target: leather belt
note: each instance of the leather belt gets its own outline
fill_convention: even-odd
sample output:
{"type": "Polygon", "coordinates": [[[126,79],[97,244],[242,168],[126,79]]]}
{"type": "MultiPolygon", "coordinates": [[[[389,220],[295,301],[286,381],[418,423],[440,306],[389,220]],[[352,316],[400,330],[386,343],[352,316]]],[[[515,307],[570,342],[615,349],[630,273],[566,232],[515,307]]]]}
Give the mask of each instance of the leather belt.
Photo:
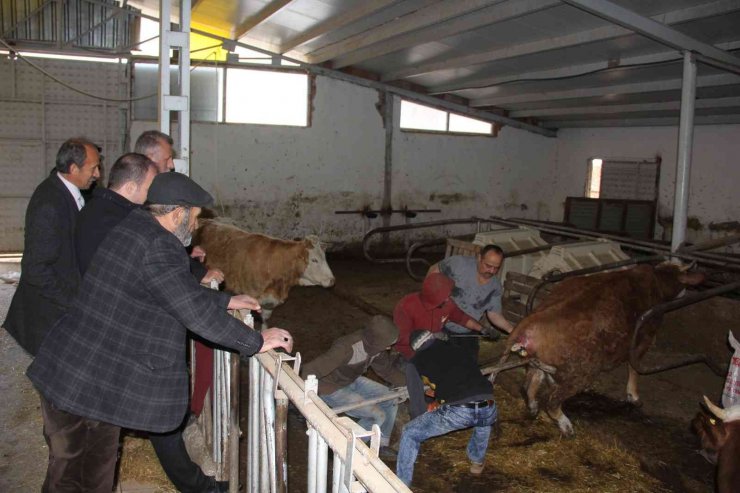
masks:
{"type": "Polygon", "coordinates": [[[488,407],[489,406],[493,404],[493,400],[482,400],[480,401],[476,401],[465,403],[460,404],[456,404],[455,406],[475,409],[488,407]]]}

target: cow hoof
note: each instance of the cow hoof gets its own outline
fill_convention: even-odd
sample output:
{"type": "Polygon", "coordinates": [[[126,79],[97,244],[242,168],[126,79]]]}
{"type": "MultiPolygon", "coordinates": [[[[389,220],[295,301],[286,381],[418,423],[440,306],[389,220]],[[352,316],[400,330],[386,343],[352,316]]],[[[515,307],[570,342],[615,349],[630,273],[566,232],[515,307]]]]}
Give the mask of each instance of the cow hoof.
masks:
{"type": "Polygon", "coordinates": [[[574,429],[572,424],[570,420],[563,414],[557,421],[558,427],[563,435],[567,438],[571,438],[574,437],[574,429]]]}
{"type": "Polygon", "coordinates": [[[628,403],[632,404],[633,406],[637,408],[641,408],[643,405],[643,401],[640,400],[640,399],[628,394],[626,399],[628,403]]]}

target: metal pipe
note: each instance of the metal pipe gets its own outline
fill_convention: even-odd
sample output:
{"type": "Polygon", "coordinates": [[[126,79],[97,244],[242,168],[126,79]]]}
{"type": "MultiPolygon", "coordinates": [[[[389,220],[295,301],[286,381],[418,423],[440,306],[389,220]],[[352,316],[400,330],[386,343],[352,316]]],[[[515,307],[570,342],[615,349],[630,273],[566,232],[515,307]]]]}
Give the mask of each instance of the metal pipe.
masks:
{"type": "Polygon", "coordinates": [[[316,471],[317,475],[316,484],[316,489],[317,493],[326,493],[327,485],[327,474],[328,452],[328,447],[326,442],[320,437],[318,437],[317,460],[317,467],[316,471]]]}
{"type": "Polygon", "coordinates": [[[362,401],[332,408],[332,411],[337,414],[342,414],[355,409],[370,405],[372,405],[394,399],[400,399],[399,403],[408,398],[408,392],[406,387],[400,387],[382,396],[364,400],[362,401]]]}
{"type": "MultiPolygon", "coordinates": [[[[383,99],[383,124],[385,132],[385,146],[384,165],[383,188],[383,193],[381,209],[388,210],[392,210],[392,205],[393,151],[393,139],[395,122],[394,111],[394,98],[391,93],[385,92],[380,94],[383,99]]],[[[384,226],[390,226],[390,215],[384,215],[382,218],[384,226]]]]}
{"type": "Polygon", "coordinates": [[[266,455],[268,452],[268,442],[267,429],[264,408],[264,394],[263,394],[265,383],[265,369],[260,364],[260,385],[259,406],[259,434],[260,438],[258,454],[259,456],[259,476],[260,492],[269,493],[270,491],[268,464],[268,459],[266,455]]]}
{"type": "Polygon", "coordinates": [[[342,463],[339,458],[338,454],[334,453],[333,455],[332,470],[332,493],[339,493],[339,488],[342,483],[341,481],[342,473],[342,463]]]}
{"type": "Polygon", "coordinates": [[[369,241],[371,237],[377,234],[382,234],[397,231],[426,228],[440,226],[459,224],[478,224],[482,222],[489,223],[496,223],[492,220],[477,218],[468,218],[466,219],[452,219],[422,222],[413,224],[409,224],[390,226],[385,226],[373,229],[367,232],[363,238],[363,254],[369,261],[377,263],[390,263],[405,262],[407,258],[394,258],[378,259],[371,256],[369,250],[370,248],[369,241]]]}
{"type": "Polygon", "coordinates": [[[213,370],[213,381],[212,386],[214,399],[213,400],[213,441],[212,445],[213,459],[220,470],[221,457],[220,459],[220,451],[222,437],[220,428],[221,420],[221,396],[220,373],[220,350],[214,349],[213,370]]]}
{"type": "Polygon", "coordinates": [[[309,427],[307,431],[308,437],[309,437],[308,442],[307,489],[307,493],[316,493],[317,473],[316,475],[317,455],[317,432],[313,427],[309,427]]]}
{"type": "Polygon", "coordinates": [[[262,407],[264,415],[266,445],[266,458],[267,472],[266,479],[269,486],[269,492],[275,492],[277,488],[276,485],[276,474],[275,459],[276,455],[275,432],[275,402],[273,390],[273,379],[268,372],[263,372],[262,402],[262,407]]]}
{"type": "Polygon", "coordinates": [[[652,256],[640,257],[632,258],[607,264],[604,264],[557,274],[548,273],[543,276],[541,282],[536,285],[528,296],[525,314],[529,315],[532,311],[535,299],[537,294],[541,288],[548,284],[558,282],[567,278],[601,272],[604,271],[658,260],[666,258],[662,255],[654,255],[652,256]]]}
{"type": "Polygon", "coordinates": [[[644,368],[640,366],[639,356],[636,352],[637,341],[639,337],[640,330],[648,320],[661,316],[665,313],[686,306],[723,294],[740,289],[740,282],[734,282],[708,290],[685,296],[655,306],[643,313],[637,321],[630,345],[629,358],[630,366],[638,373],[643,375],[656,373],[679,367],[697,363],[705,363],[712,371],[721,376],[725,372],[716,366],[706,355],[700,354],[691,356],[684,359],[649,368],[644,368]]]}
{"type": "MultiPolygon", "coordinates": [[[[321,435],[341,461],[346,461],[347,447],[347,440],[351,439],[348,429],[339,423],[340,418],[336,416],[321,398],[314,391],[304,392],[304,382],[288,365],[284,363],[278,379],[280,388],[287,394],[291,402],[306,419],[309,427],[313,427],[320,431],[321,435]]],[[[353,443],[355,459],[351,472],[368,491],[398,492],[407,493],[411,491],[360,439],[353,443]]],[[[276,372],[277,353],[271,350],[254,356],[266,370],[274,376],[276,372]]]]}
{"type": "Polygon", "coordinates": [[[239,438],[241,434],[239,425],[240,417],[240,401],[239,397],[240,377],[240,359],[238,354],[230,354],[230,395],[231,399],[230,404],[229,439],[229,493],[237,493],[239,490],[239,438]]]}
{"type": "Polygon", "coordinates": [[[249,359],[249,403],[248,420],[249,424],[248,449],[248,471],[247,484],[250,492],[254,492],[259,491],[259,424],[258,412],[260,414],[259,401],[259,370],[260,366],[259,361],[253,357],[249,359]]]}
{"type": "Polygon", "coordinates": [[[418,275],[413,271],[412,264],[414,262],[423,264],[428,268],[432,264],[424,259],[417,259],[413,258],[414,253],[420,248],[431,246],[446,245],[446,239],[436,239],[434,240],[423,241],[414,243],[408,248],[405,259],[407,272],[411,278],[417,281],[421,281],[427,276],[425,271],[423,276],[418,275]]]}
{"type": "MultiPolygon", "coordinates": [[[[570,227],[550,224],[533,220],[508,218],[500,224],[526,225],[537,228],[542,232],[585,239],[594,239],[601,238],[610,240],[630,249],[653,253],[668,253],[672,257],[690,261],[696,261],[708,265],[735,270],[740,266],[740,259],[736,259],[705,252],[693,252],[689,254],[678,252],[671,253],[670,247],[654,243],[626,238],[608,234],[585,231],[570,227]]],[[[493,222],[499,222],[499,218],[493,218],[493,222]]]]}
{"type": "Polygon", "coordinates": [[[276,416],[275,423],[276,445],[276,468],[277,474],[276,489],[277,493],[285,493],[288,491],[287,460],[287,428],[288,406],[289,401],[286,395],[282,390],[278,390],[275,396],[276,402],[276,416]]]}
{"type": "Polygon", "coordinates": [[[684,243],[686,239],[686,233],[691,164],[693,137],[693,126],[696,89],[696,74],[697,70],[695,57],[693,53],[687,50],[684,51],[682,91],[676,173],[676,178],[671,251],[676,252],[684,243]]]}

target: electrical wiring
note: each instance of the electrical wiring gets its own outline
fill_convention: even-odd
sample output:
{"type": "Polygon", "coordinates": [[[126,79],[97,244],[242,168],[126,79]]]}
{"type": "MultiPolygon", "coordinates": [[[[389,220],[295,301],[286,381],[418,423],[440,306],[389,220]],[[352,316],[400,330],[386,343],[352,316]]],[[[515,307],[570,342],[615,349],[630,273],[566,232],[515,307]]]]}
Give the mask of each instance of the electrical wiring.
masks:
{"type": "Polygon", "coordinates": [[[158,94],[153,94],[132,98],[109,98],[92,94],[77,88],[67,83],[45,70],[16,51],[12,46],[7,43],[4,39],[0,38],[0,44],[4,45],[10,52],[15,54],[20,59],[47,77],[63,86],[75,92],[97,100],[110,102],[125,103],[147,99],[155,96],[158,94]]]}

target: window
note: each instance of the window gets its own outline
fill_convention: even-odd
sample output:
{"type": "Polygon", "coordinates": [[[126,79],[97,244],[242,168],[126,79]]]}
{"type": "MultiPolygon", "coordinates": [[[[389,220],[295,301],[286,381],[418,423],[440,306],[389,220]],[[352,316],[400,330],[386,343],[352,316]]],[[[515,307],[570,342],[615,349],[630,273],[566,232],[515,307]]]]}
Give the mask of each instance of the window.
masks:
{"type": "Polygon", "coordinates": [[[589,159],[589,173],[586,193],[586,197],[591,198],[599,198],[601,182],[601,169],[603,160],[598,158],[589,159]]]}
{"type": "Polygon", "coordinates": [[[635,200],[643,200],[652,201],[657,200],[657,190],[659,174],[660,158],[643,160],[635,159],[593,158],[588,160],[588,171],[585,196],[591,198],[635,200]]]}
{"type": "MultiPolygon", "coordinates": [[[[190,111],[192,121],[263,124],[308,127],[308,111],[309,81],[306,73],[258,69],[246,69],[221,66],[210,64],[191,67],[190,111]]],[[[138,120],[157,120],[158,67],[156,63],[137,61],[134,65],[134,97],[138,99],[134,103],[134,118],[138,120]]],[[[178,79],[175,67],[171,67],[171,86],[174,91],[178,79]]]]}
{"type": "Polygon", "coordinates": [[[470,134],[493,135],[493,125],[487,122],[418,104],[403,100],[401,103],[401,111],[400,128],[406,130],[417,130],[458,134],[470,134]]]}
{"type": "Polygon", "coordinates": [[[226,75],[226,88],[225,121],[229,123],[246,123],[295,126],[307,126],[308,118],[308,78],[306,74],[232,68],[228,68],[226,75]]]}

